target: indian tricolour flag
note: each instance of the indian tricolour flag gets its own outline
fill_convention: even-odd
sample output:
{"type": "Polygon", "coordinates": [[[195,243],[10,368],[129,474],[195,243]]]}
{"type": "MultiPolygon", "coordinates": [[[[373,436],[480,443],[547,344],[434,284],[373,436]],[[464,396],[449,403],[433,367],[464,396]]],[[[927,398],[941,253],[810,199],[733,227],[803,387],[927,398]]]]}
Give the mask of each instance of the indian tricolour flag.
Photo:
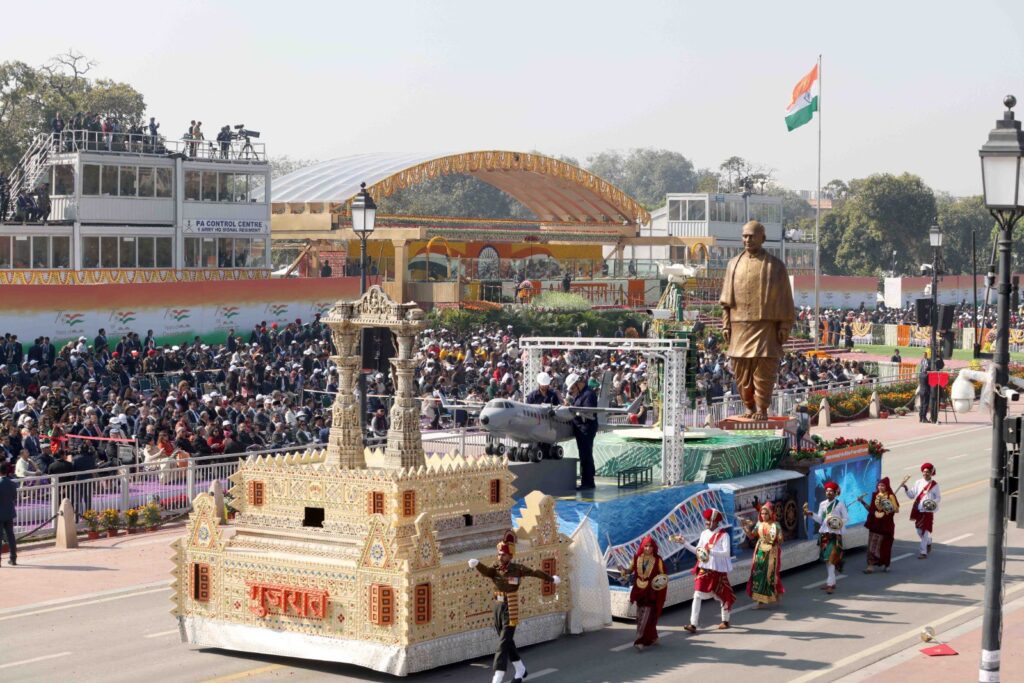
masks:
{"type": "Polygon", "coordinates": [[[788,130],[791,131],[811,121],[814,113],[819,110],[818,84],[819,74],[817,65],[798,82],[793,90],[791,101],[787,109],[785,119],[788,130]]]}

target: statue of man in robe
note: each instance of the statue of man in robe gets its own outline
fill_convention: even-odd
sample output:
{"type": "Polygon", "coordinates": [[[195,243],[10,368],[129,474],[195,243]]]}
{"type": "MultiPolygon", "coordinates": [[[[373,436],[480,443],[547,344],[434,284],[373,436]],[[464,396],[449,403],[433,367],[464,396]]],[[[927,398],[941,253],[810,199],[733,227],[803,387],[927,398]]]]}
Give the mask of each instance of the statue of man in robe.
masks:
{"type": "Polygon", "coordinates": [[[791,286],[785,264],[762,248],[766,236],[764,224],[750,220],[742,228],[744,252],[732,258],[727,265],[720,301],[723,308],[723,333],[739,393],[747,410],[745,417],[762,421],[767,418],[783,352],[782,348],[787,340],[796,317],[791,286]]]}

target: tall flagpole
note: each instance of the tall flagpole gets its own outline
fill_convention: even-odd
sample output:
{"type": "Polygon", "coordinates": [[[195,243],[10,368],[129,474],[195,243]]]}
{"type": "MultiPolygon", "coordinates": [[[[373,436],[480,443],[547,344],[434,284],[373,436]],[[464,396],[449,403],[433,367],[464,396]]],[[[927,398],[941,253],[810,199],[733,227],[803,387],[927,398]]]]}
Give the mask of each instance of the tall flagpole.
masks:
{"type": "Polygon", "coordinates": [[[820,279],[820,243],[819,239],[821,191],[821,146],[822,134],[821,130],[822,102],[822,57],[819,53],[818,68],[818,77],[819,89],[817,110],[818,116],[818,144],[817,167],[817,185],[815,227],[815,255],[814,288],[815,314],[815,352],[819,349],[821,330],[819,299],[820,279]]]}

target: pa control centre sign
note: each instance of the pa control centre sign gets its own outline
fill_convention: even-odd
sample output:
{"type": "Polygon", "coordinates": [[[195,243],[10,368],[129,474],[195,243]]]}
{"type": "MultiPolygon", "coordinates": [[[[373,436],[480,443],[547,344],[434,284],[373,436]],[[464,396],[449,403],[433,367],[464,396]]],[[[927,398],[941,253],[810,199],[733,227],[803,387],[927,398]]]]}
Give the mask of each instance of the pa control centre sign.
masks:
{"type": "Polygon", "coordinates": [[[183,232],[195,234],[259,234],[266,233],[269,229],[269,221],[238,219],[186,219],[183,224],[183,232]]]}

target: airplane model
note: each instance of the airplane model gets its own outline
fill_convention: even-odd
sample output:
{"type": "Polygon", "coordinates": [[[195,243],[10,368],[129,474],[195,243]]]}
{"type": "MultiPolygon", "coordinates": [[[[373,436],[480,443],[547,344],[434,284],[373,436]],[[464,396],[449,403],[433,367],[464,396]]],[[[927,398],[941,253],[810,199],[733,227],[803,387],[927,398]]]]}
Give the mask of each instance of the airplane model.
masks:
{"type": "MultiPolygon", "coordinates": [[[[541,445],[550,445],[548,451],[553,459],[560,459],[563,455],[563,450],[559,443],[574,438],[572,423],[575,416],[596,414],[600,431],[609,428],[608,417],[614,414],[626,415],[638,412],[643,398],[643,392],[626,408],[608,408],[609,398],[607,388],[611,382],[604,382],[597,408],[579,408],[568,406],[535,405],[504,399],[491,399],[481,408],[479,420],[482,427],[488,434],[488,443],[485,448],[487,455],[504,455],[507,447],[497,439],[508,438],[520,444],[508,449],[508,460],[540,462],[544,456],[541,445]]],[[[623,425],[611,425],[619,428],[623,425]]]]}

